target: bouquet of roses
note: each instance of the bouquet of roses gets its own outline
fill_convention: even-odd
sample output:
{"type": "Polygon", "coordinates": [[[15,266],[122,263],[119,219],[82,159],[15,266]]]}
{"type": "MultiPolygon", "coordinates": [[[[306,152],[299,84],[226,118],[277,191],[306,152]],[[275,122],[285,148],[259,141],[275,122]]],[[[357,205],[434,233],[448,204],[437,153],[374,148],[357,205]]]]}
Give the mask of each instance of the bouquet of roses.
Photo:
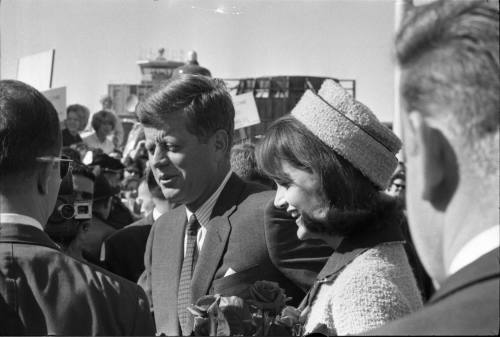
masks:
{"type": "Polygon", "coordinates": [[[249,297],[246,301],[237,296],[225,297],[218,295],[220,294],[203,296],[194,304],[189,306],[188,309],[194,317],[194,331],[196,335],[207,336],[228,336],[243,335],[247,336],[292,335],[295,325],[295,321],[290,318],[286,312],[282,313],[287,301],[291,299],[287,297],[283,289],[275,282],[263,281],[256,281],[249,290],[249,297]]]}

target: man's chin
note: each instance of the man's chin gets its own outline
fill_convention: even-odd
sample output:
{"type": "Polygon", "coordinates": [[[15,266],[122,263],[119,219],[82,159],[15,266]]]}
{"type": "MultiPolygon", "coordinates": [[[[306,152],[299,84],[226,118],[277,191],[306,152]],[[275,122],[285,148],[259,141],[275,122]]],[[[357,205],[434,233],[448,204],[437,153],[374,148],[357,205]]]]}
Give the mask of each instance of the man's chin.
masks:
{"type": "Polygon", "coordinates": [[[181,196],[179,189],[175,189],[162,187],[161,190],[163,194],[166,199],[171,201],[172,202],[178,202],[183,203],[183,202],[178,200],[181,196]]]}

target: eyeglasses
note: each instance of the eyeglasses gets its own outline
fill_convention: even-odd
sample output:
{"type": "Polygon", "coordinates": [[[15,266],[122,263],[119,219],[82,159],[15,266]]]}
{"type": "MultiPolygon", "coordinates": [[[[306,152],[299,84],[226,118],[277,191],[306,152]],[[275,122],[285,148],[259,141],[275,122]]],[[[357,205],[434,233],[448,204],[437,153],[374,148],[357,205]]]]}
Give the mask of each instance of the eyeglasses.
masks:
{"type": "Polygon", "coordinates": [[[59,162],[60,164],[60,176],[62,180],[68,173],[72,168],[72,164],[73,160],[70,159],[65,156],[58,157],[48,156],[40,156],[42,157],[37,157],[36,160],[42,162],[59,162]]]}

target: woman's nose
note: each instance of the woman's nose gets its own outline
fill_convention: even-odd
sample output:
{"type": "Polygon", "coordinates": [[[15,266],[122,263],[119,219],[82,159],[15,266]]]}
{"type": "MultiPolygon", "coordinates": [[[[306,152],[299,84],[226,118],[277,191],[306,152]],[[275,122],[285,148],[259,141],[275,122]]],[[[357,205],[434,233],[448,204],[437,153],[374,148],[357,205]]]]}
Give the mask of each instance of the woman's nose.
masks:
{"type": "Polygon", "coordinates": [[[278,185],[276,193],[274,200],[274,206],[277,208],[285,208],[286,206],[286,199],[285,201],[284,194],[285,190],[282,186],[278,185]]]}

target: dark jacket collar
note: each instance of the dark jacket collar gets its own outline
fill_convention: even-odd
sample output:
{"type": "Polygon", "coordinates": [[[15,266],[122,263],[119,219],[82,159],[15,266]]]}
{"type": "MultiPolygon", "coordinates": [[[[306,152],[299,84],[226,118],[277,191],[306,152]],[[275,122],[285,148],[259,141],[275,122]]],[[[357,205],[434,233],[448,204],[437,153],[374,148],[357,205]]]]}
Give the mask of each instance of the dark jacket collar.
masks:
{"type": "Polygon", "coordinates": [[[329,280],[337,275],[343,268],[354,260],[358,256],[367,250],[383,243],[394,242],[404,242],[404,238],[400,228],[400,223],[396,222],[390,222],[384,226],[374,230],[368,229],[351,237],[347,237],[343,239],[339,246],[330,257],[325,265],[317,277],[318,280],[329,280]]]}
{"type": "Polygon", "coordinates": [[[54,249],[60,250],[58,246],[53,242],[47,234],[39,229],[29,225],[10,223],[0,223],[0,243],[18,243],[36,245],[43,246],[54,249]]]}
{"type": "Polygon", "coordinates": [[[213,208],[211,218],[225,214],[229,209],[238,204],[237,200],[238,201],[245,187],[245,182],[234,173],[231,173],[230,178],[221,192],[213,208]]]}
{"type": "Polygon", "coordinates": [[[456,292],[471,285],[494,278],[500,278],[500,266],[499,262],[500,258],[500,249],[496,248],[455,273],[448,278],[430,300],[431,303],[439,301],[456,292]]]}

